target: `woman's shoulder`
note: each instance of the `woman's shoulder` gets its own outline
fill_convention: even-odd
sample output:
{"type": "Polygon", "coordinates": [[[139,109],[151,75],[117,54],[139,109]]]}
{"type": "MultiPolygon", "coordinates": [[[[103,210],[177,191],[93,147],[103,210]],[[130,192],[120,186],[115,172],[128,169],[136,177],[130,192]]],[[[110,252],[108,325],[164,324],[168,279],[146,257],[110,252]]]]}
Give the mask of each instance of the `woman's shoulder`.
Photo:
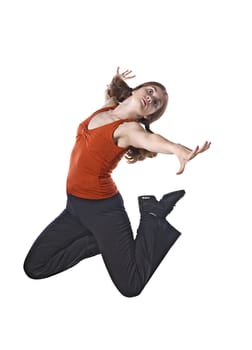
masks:
{"type": "Polygon", "coordinates": [[[144,127],[138,122],[133,120],[126,120],[120,124],[115,131],[115,136],[121,138],[119,137],[124,137],[128,135],[133,132],[140,131],[145,131],[144,127]]]}
{"type": "Polygon", "coordinates": [[[117,141],[117,145],[121,147],[126,148],[132,145],[132,140],[134,140],[138,139],[147,133],[144,127],[140,122],[134,121],[129,121],[125,120],[125,122],[119,125],[119,127],[115,130],[114,137],[117,141]]]}
{"type": "Polygon", "coordinates": [[[129,130],[140,130],[144,129],[144,128],[140,122],[134,120],[126,119],[126,120],[122,122],[119,126],[121,128],[129,130]]]}

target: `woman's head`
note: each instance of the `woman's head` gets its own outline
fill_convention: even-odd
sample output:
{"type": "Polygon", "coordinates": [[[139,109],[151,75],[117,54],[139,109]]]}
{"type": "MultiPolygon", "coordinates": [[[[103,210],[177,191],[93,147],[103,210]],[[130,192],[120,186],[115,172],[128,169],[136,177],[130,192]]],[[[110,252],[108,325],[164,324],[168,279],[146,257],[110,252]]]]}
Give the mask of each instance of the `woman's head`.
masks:
{"type": "Polygon", "coordinates": [[[129,97],[133,95],[136,102],[137,100],[138,113],[141,118],[139,119],[143,124],[148,125],[160,118],[166,110],[168,102],[168,95],[165,87],[161,84],[157,82],[148,82],[141,84],[134,88],[130,88],[126,82],[118,75],[116,75],[109,86],[107,92],[109,96],[114,98],[117,103],[121,103],[129,97]]]}
{"type": "Polygon", "coordinates": [[[150,124],[160,118],[166,110],[168,102],[168,95],[165,87],[161,83],[151,81],[141,84],[132,90],[132,94],[136,96],[139,100],[140,108],[140,114],[143,118],[140,120],[145,124],[150,124]]]}

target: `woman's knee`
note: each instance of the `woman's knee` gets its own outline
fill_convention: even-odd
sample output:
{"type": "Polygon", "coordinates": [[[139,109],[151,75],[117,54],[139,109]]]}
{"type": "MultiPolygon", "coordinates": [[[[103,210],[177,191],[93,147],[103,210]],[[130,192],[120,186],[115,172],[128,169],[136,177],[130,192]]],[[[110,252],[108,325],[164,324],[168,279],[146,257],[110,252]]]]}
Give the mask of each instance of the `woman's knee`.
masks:
{"type": "Polygon", "coordinates": [[[41,272],[41,267],[39,268],[34,265],[27,257],[24,262],[23,267],[25,273],[29,278],[34,279],[40,279],[45,278],[45,277],[42,271],[41,272]]]}
{"type": "Polygon", "coordinates": [[[135,297],[141,294],[143,287],[141,286],[125,286],[123,287],[117,287],[120,293],[124,296],[130,298],[135,297]]]}

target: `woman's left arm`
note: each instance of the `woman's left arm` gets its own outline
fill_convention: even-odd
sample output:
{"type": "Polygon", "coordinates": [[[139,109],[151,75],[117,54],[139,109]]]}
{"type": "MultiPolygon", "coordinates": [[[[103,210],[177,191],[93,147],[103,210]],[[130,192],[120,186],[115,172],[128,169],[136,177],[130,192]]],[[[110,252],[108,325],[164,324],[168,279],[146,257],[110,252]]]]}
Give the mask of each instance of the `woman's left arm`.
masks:
{"type": "Polygon", "coordinates": [[[128,125],[127,132],[125,127],[124,135],[127,145],[139,148],[145,149],[152,152],[168,154],[172,154],[176,155],[180,163],[180,167],[177,174],[182,174],[188,161],[192,160],[194,158],[199,154],[204,152],[210,148],[211,142],[206,141],[202,146],[196,146],[193,150],[189,148],[178,143],[175,143],[167,139],[160,135],[156,134],[147,132],[137,123],[126,123],[130,125],[128,125]]]}

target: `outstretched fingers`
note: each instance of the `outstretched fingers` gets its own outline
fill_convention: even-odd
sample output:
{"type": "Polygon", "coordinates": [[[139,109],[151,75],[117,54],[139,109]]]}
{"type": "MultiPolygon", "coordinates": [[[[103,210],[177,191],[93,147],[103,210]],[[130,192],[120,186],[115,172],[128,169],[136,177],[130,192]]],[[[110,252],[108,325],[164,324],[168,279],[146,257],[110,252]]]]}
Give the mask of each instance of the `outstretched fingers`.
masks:
{"type": "Polygon", "coordinates": [[[197,146],[189,155],[189,159],[187,160],[191,160],[192,159],[197,155],[204,152],[208,149],[210,148],[211,142],[206,141],[201,147],[197,146]]]}
{"type": "Polygon", "coordinates": [[[197,155],[199,150],[199,146],[197,145],[195,149],[190,153],[187,160],[191,160],[192,159],[197,155]]]}
{"type": "Polygon", "coordinates": [[[180,162],[180,167],[178,171],[175,173],[178,175],[182,174],[184,172],[187,162],[194,158],[197,154],[199,147],[198,145],[194,150],[192,150],[184,146],[182,147],[186,148],[190,153],[185,157],[178,157],[180,162]]]}
{"type": "Polygon", "coordinates": [[[210,148],[211,142],[206,141],[200,148],[198,145],[197,145],[194,150],[190,150],[190,149],[185,147],[189,152],[187,156],[183,157],[179,157],[180,165],[180,167],[177,173],[175,174],[179,175],[183,173],[186,165],[188,161],[192,160],[195,157],[199,154],[206,151],[206,150],[210,148]]]}
{"type": "Polygon", "coordinates": [[[205,151],[210,148],[211,142],[206,141],[203,145],[198,151],[198,153],[201,153],[205,151]]]}
{"type": "Polygon", "coordinates": [[[135,77],[137,75],[130,75],[132,72],[132,70],[127,70],[121,73],[120,72],[120,67],[117,67],[117,69],[116,74],[121,76],[121,78],[126,79],[130,79],[135,77]]]}

